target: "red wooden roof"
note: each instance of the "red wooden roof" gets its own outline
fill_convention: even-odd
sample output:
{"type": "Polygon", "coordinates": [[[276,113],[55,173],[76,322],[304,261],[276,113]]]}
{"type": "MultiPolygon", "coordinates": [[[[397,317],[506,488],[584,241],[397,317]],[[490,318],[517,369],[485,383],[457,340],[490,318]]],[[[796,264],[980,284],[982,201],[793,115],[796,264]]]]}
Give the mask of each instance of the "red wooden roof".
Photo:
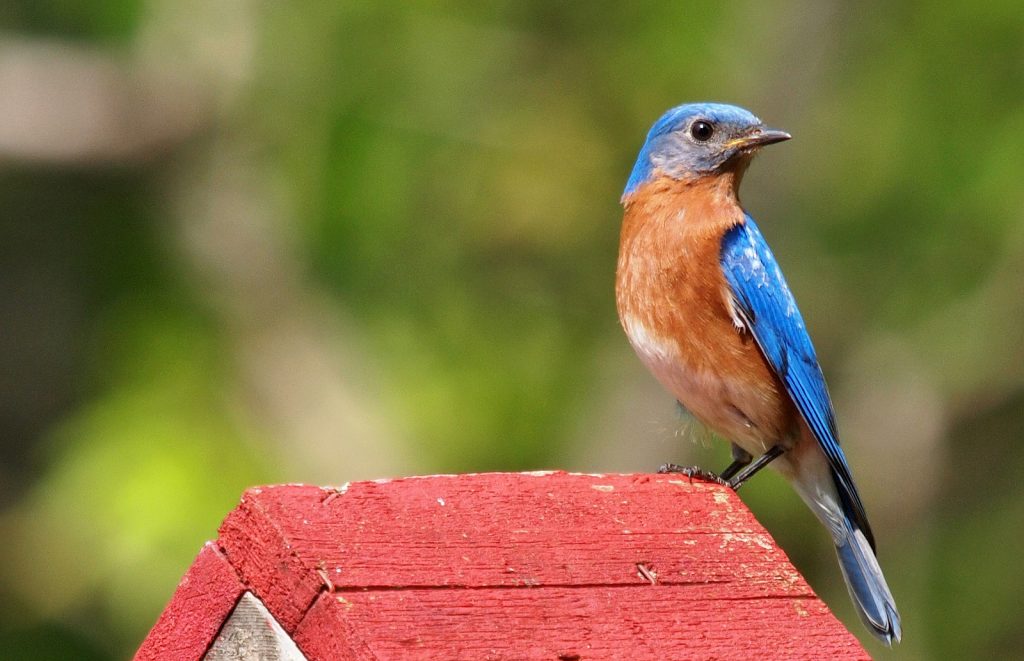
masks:
{"type": "Polygon", "coordinates": [[[818,598],[731,489],[671,475],[586,475],[557,473],[436,476],[352,483],[336,489],[290,485],[249,489],[221,527],[218,542],[205,546],[135,659],[201,659],[245,590],[257,596],[309,660],[386,659],[751,659],[867,659],[867,653],[818,598]]]}

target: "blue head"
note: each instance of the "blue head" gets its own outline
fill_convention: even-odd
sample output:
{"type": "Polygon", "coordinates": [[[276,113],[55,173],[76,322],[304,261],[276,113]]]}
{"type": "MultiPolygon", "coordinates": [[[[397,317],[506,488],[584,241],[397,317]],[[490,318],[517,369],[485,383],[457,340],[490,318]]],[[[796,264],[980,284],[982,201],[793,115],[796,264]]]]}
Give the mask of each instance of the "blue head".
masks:
{"type": "Polygon", "coordinates": [[[649,132],[625,188],[624,195],[628,195],[643,183],[651,180],[659,173],[677,179],[702,177],[722,171],[739,162],[737,157],[748,157],[761,146],[789,139],[790,135],[785,132],[766,128],[759,118],[748,111],[736,106],[714,103],[684,104],[669,110],[656,121],[649,132]]]}

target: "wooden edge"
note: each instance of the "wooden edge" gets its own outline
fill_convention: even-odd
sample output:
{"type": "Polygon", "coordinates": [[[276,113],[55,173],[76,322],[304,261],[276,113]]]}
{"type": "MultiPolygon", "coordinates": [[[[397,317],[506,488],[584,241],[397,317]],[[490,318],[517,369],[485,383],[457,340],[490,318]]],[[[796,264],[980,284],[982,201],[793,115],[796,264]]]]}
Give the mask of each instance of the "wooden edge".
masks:
{"type": "Polygon", "coordinates": [[[292,633],[325,585],[319,575],[296,554],[291,545],[291,540],[284,536],[272,513],[266,511],[258,496],[264,491],[258,487],[246,491],[239,506],[227,516],[219,531],[219,541],[231,563],[244,578],[246,585],[266,606],[287,633],[292,633]]]}
{"type": "Polygon", "coordinates": [[[151,661],[173,659],[201,659],[214,640],[223,623],[235,606],[245,589],[244,584],[232,566],[213,542],[207,542],[179,584],[171,600],[135,654],[134,661],[151,661]]]}

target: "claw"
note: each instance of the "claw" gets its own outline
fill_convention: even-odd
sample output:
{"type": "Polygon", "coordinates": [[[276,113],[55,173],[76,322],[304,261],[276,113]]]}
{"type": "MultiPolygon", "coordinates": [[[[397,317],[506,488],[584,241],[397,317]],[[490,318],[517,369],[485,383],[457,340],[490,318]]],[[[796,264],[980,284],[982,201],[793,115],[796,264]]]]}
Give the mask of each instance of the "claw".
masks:
{"type": "Polygon", "coordinates": [[[687,477],[691,480],[696,479],[717,484],[731,488],[734,488],[732,484],[715,473],[708,471],[697,466],[682,466],[671,463],[667,463],[658,468],[658,473],[663,474],[681,474],[687,477]]]}

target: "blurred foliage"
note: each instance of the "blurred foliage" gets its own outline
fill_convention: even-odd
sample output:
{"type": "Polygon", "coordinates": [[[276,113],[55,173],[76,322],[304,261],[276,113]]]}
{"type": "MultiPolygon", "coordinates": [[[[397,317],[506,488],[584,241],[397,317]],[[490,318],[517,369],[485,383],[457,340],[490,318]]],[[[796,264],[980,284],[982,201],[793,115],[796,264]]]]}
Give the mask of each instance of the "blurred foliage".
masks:
{"type": "MultiPolygon", "coordinates": [[[[613,471],[649,470],[666,460],[726,464],[724,445],[691,445],[670,404],[632,357],[615,319],[612,288],[623,182],[649,123],[671,104],[702,99],[740,103],[798,138],[762,157],[748,176],[743,198],[776,249],[819,348],[856,474],[877,527],[881,557],[904,617],[905,642],[891,653],[865,640],[879,658],[1008,658],[1024,644],[1019,605],[1024,569],[1012,556],[1023,541],[1024,489],[1012,478],[1024,429],[1024,160],[1024,14],[1016,2],[957,3],[480,3],[258,2],[11,0],[0,14],[0,80],[10,81],[0,113],[0,533],[0,646],[18,658],[122,658],[134,650],[196,553],[247,485],[288,480],[335,482],[393,474],[553,467],[613,471]],[[44,150],[53,129],[83,125],[79,152],[44,150]],[[147,141],[148,130],[167,124],[186,129],[147,141]],[[33,106],[41,89],[57,89],[59,102],[33,106]],[[84,62],[96,76],[64,74],[84,62]]],[[[779,478],[766,475],[744,490],[744,497],[838,614],[863,639],[823,533],[779,478]]]]}

